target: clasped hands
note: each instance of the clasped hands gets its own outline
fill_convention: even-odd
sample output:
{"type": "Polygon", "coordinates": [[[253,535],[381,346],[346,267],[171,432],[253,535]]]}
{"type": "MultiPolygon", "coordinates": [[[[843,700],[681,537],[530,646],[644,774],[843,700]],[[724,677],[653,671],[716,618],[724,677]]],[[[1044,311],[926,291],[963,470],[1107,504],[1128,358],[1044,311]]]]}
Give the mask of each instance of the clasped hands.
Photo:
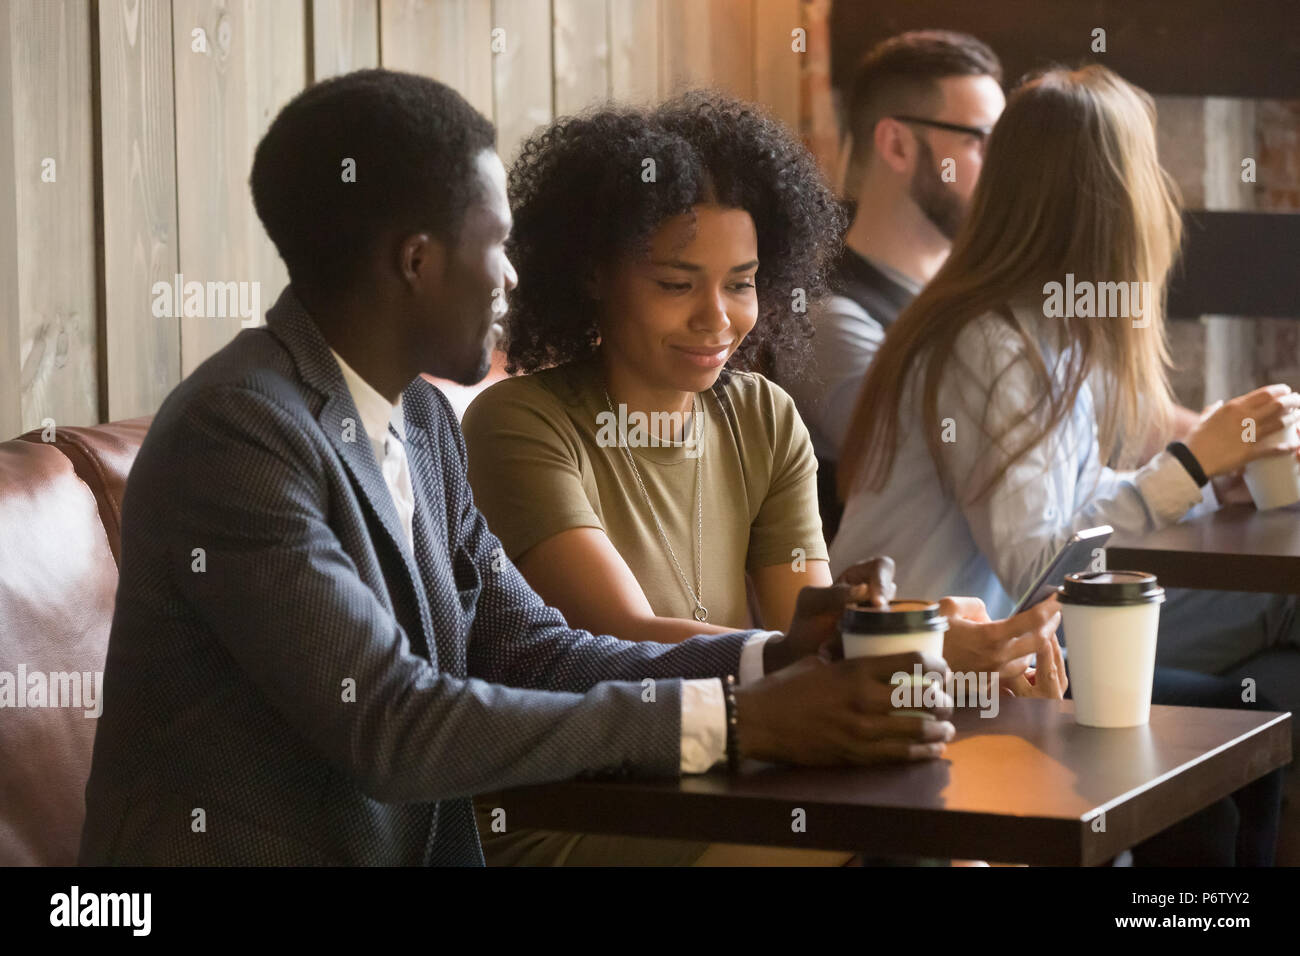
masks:
{"type": "Polygon", "coordinates": [[[1002,693],[1060,699],[1067,688],[1064,661],[1055,633],[1061,615],[1055,596],[1005,621],[990,620],[983,602],[975,598],[944,598],[940,606],[950,622],[943,646],[944,660],[914,652],[844,661],[838,622],[847,603],[862,602],[884,607],[894,596],[894,562],[888,558],[875,558],[849,568],[831,587],[805,587],[799,592],[792,622],[784,637],[769,639],[763,647],[765,678],[736,690],[738,749],[742,756],[805,765],[865,764],[933,759],[942,755],[955,734],[948,670],[996,674],[1002,693]],[[898,713],[893,701],[896,674],[911,674],[918,665],[922,672],[922,715],[898,713]],[[1032,654],[1037,654],[1037,668],[1028,667],[1032,654]]]}
{"type": "MultiPolygon", "coordinates": [[[[996,673],[1004,694],[1062,699],[1068,685],[1061,647],[1056,637],[1061,614],[1056,595],[1012,617],[996,621],[990,619],[983,601],[974,597],[944,597],[939,604],[950,625],[944,639],[943,655],[948,668],[955,672],[996,673]],[[1037,667],[1029,666],[1036,654],[1037,667]]],[[[862,603],[884,608],[896,595],[893,559],[877,556],[848,568],[830,588],[804,588],[799,595],[796,611],[779,658],[774,655],[769,663],[778,666],[815,653],[826,661],[843,658],[838,626],[843,607],[849,603],[862,603]]]]}

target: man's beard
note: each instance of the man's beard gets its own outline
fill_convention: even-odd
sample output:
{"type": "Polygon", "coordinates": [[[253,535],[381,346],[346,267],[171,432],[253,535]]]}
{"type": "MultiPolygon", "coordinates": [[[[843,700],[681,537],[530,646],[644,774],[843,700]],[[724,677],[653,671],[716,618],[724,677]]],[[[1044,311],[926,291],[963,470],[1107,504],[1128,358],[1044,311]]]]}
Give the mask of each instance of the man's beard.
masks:
{"type": "Polygon", "coordinates": [[[966,206],[963,200],[945,184],[935,166],[933,153],[928,143],[918,137],[920,151],[916,168],[910,184],[909,194],[925,216],[948,241],[953,241],[966,215],[966,206]]]}
{"type": "Polygon", "coordinates": [[[478,364],[467,381],[459,383],[469,386],[475,386],[482,382],[490,372],[492,363],[492,349],[485,345],[478,364]]]}
{"type": "Polygon", "coordinates": [[[481,350],[477,361],[472,364],[468,362],[446,377],[455,384],[470,387],[478,385],[487,376],[491,369],[493,350],[486,341],[481,350]]]}
{"type": "MultiPolygon", "coordinates": [[[[477,359],[474,363],[466,362],[450,379],[457,384],[471,387],[479,384],[491,371],[493,355],[497,347],[501,342],[502,337],[489,330],[485,335],[481,342],[477,359]]],[[[494,311],[492,319],[493,323],[503,322],[501,318],[494,311]]]]}

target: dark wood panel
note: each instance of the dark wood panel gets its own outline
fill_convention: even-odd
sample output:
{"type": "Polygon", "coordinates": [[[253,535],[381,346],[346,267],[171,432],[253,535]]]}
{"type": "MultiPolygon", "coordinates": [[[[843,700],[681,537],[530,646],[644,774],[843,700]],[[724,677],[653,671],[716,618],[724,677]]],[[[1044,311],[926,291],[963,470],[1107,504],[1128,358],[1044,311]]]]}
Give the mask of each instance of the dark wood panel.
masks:
{"type": "Polygon", "coordinates": [[[1151,93],[1276,98],[1300,97],[1300,4],[1292,0],[1167,0],[1071,0],[1067,2],[1023,0],[836,0],[832,12],[832,73],[834,85],[842,87],[856,62],[873,43],[904,30],[941,27],[974,34],[990,44],[1002,59],[1009,84],[1032,69],[1058,62],[1073,66],[1092,61],[1101,62],[1151,93]],[[1093,29],[1106,29],[1106,53],[1091,53],[1093,29]]]}
{"type": "Polygon", "coordinates": [[[1266,593],[1300,593],[1300,512],[1293,507],[1260,512],[1250,505],[1230,505],[1192,521],[1183,522],[1144,537],[1118,535],[1106,549],[1107,567],[1143,570],[1154,574],[1167,586],[1266,593]]]}
{"type": "Polygon", "coordinates": [[[1300,318],[1300,214],[1280,213],[1218,212],[1196,210],[1185,213],[1183,257],[1170,280],[1169,315],[1185,319],[1205,314],[1252,317],[1300,318]]]}
{"type": "Polygon", "coordinates": [[[800,769],[752,763],[738,776],[716,773],[665,780],[580,781],[525,788],[501,795],[508,826],[857,851],[883,856],[926,856],[1050,864],[1099,864],[1290,760],[1290,716],[1247,711],[1155,706],[1148,726],[1115,730],[1080,727],[1073,719],[1073,702],[1003,698],[999,715],[989,720],[966,708],[954,720],[959,732],[943,760],[872,768],[800,769]],[[806,811],[806,831],[796,833],[790,824],[795,808],[806,811]]]}

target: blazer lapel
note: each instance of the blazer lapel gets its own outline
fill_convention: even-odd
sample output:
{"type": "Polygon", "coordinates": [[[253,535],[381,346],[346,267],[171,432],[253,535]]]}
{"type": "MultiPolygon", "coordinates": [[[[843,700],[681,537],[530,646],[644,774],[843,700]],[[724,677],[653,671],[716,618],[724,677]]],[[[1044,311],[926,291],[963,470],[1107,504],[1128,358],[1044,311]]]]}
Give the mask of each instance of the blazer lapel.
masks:
{"type": "MultiPolygon", "coordinates": [[[[477,582],[462,582],[456,564],[458,547],[456,535],[452,533],[453,516],[447,514],[450,507],[444,475],[423,429],[412,427],[408,417],[406,447],[411,469],[415,506],[413,529],[416,544],[417,562],[427,581],[437,582],[442,589],[436,598],[439,604],[438,625],[434,631],[440,665],[443,670],[459,677],[467,676],[467,658],[465,634],[468,629],[467,613],[472,618],[473,607],[464,606],[477,582]],[[453,584],[457,601],[453,603],[453,584]]],[[[420,399],[409,390],[403,408],[409,412],[420,399]]],[[[475,604],[478,596],[476,590],[471,594],[475,604]]]]}
{"type": "Polygon", "coordinates": [[[433,655],[431,618],[422,580],[390,492],[341,371],[318,328],[292,292],[288,286],[267,315],[267,325],[291,353],[304,380],[325,398],[317,417],[318,423],[350,474],[359,494],[382,528],[389,547],[397,551],[406,570],[408,587],[418,606],[425,644],[433,655]]]}

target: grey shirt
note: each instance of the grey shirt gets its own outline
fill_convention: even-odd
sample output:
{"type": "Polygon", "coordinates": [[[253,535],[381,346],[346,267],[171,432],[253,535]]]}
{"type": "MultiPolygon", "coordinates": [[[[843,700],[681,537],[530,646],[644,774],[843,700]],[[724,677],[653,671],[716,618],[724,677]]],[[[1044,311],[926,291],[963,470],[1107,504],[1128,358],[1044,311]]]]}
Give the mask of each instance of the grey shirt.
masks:
{"type": "Polygon", "coordinates": [[[883,340],[885,330],[920,291],[921,285],[898,271],[845,248],[831,276],[832,295],[820,303],[814,314],[814,361],[806,376],[786,384],[811,435],[815,452],[822,461],[837,461],[864,376],[883,340]]]}

